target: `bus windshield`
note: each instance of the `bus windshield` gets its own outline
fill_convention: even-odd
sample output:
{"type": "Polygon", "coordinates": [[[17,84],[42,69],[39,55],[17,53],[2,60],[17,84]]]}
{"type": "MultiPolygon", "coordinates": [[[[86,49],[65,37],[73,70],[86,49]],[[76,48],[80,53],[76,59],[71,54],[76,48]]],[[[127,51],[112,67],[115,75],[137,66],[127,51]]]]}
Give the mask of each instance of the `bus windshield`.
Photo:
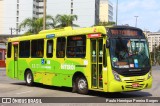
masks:
{"type": "Polygon", "coordinates": [[[137,39],[121,38],[120,37],[118,38],[110,39],[110,51],[112,66],[115,68],[144,68],[150,66],[149,54],[148,47],[146,39],[137,39]]]}

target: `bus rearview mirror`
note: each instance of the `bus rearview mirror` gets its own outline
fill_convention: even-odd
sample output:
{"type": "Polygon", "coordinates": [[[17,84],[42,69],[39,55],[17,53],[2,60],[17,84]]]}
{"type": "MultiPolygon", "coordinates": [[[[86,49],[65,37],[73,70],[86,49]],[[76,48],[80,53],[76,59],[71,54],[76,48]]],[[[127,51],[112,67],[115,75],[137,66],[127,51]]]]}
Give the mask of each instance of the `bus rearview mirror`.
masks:
{"type": "Polygon", "coordinates": [[[109,46],[109,40],[106,40],[106,48],[109,48],[110,44],[109,46]]]}

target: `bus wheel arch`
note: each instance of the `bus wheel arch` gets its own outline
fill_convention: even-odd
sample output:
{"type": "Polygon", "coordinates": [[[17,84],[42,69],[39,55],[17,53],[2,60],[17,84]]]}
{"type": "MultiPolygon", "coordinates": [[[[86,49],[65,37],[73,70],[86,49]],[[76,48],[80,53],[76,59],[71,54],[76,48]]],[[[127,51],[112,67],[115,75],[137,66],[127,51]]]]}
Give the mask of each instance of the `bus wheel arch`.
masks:
{"type": "Polygon", "coordinates": [[[82,72],[77,72],[73,75],[72,82],[72,92],[77,92],[81,94],[87,94],[88,92],[88,83],[86,78],[82,72]]]}
{"type": "Polygon", "coordinates": [[[26,85],[31,86],[34,84],[34,80],[32,71],[28,68],[25,70],[24,76],[24,80],[25,78],[26,85]]]}

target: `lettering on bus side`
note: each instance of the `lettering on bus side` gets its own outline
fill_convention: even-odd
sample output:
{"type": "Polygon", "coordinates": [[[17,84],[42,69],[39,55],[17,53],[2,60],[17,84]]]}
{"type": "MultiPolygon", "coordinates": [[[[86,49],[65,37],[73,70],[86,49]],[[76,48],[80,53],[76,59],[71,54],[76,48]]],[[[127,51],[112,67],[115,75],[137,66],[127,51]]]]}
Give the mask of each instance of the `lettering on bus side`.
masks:
{"type": "Polygon", "coordinates": [[[71,64],[61,64],[61,69],[68,70],[75,70],[75,65],[71,64]]]}

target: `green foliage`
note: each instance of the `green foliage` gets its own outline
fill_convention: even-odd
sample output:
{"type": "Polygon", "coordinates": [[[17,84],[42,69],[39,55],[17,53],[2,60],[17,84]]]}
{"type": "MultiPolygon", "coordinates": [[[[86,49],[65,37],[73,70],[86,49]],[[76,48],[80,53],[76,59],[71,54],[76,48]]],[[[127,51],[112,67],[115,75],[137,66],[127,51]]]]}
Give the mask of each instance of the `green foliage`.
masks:
{"type": "Polygon", "coordinates": [[[59,15],[59,13],[56,17],[56,18],[58,22],[59,23],[57,27],[64,27],[71,26],[80,27],[78,25],[74,24],[73,25],[73,21],[77,20],[78,19],[77,15],[67,15],[63,14],[65,15],[59,15]]]}
{"type": "MultiPolygon", "coordinates": [[[[73,20],[74,21],[78,19],[77,15],[57,15],[55,18],[49,15],[47,15],[46,18],[46,29],[55,28],[61,27],[74,26],[78,27],[78,25],[73,24],[73,20]]],[[[36,19],[34,18],[26,18],[21,24],[20,22],[19,29],[22,30],[24,29],[27,30],[24,35],[36,34],[40,31],[43,30],[43,17],[41,18],[36,19]]]]}
{"type": "Polygon", "coordinates": [[[160,66],[160,45],[158,46],[153,48],[152,52],[151,53],[151,59],[153,64],[159,64],[160,66]],[[154,63],[154,56],[155,54],[155,57],[156,63],[154,63]],[[155,52],[156,53],[154,53],[154,52],[155,52]]]}
{"type": "Polygon", "coordinates": [[[99,24],[97,25],[104,26],[108,26],[115,25],[115,22],[99,22],[99,24]]]}

